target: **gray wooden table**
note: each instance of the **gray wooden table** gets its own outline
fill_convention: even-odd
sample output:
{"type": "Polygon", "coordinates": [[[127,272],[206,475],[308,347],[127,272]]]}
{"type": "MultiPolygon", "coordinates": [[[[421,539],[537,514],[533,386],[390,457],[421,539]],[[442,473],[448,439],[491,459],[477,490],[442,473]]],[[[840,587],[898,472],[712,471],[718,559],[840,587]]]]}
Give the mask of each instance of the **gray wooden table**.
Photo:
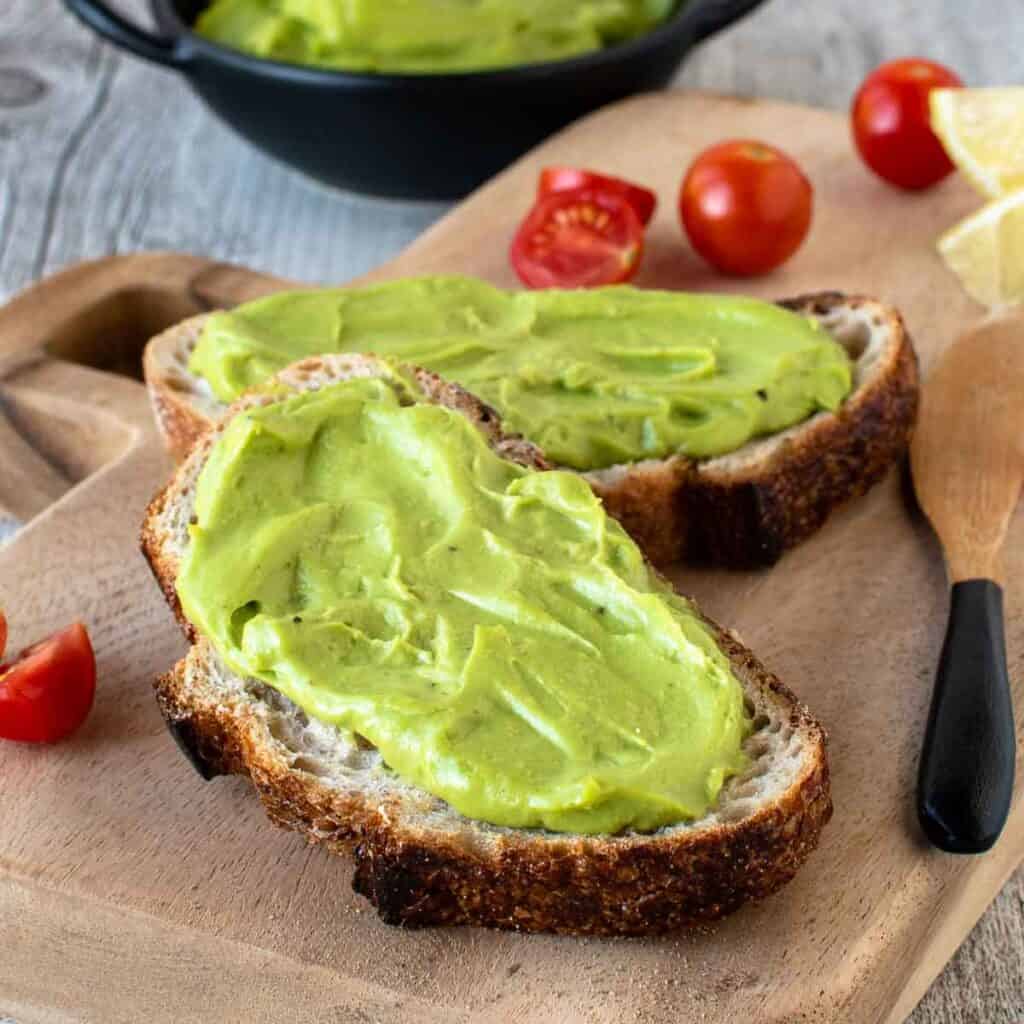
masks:
{"type": "MultiPolygon", "coordinates": [[[[187,250],[311,281],[343,281],[391,257],[444,211],[444,205],[370,201],[320,188],[250,149],[211,118],[173,76],[117,54],[71,21],[56,0],[0,0],[0,299],[71,262],[116,252],[158,248],[187,250]]],[[[695,53],[679,78],[682,85],[844,108],[861,77],[883,59],[924,54],[952,65],[969,84],[1024,83],[1024,10],[1017,0],[773,0],[764,9],[695,53]]],[[[911,1017],[913,1024],[1022,1024],[1024,1020],[1024,872],[1016,873],[911,1017]]],[[[135,15],[144,9],[143,0],[122,0],[122,9],[135,15]]]]}

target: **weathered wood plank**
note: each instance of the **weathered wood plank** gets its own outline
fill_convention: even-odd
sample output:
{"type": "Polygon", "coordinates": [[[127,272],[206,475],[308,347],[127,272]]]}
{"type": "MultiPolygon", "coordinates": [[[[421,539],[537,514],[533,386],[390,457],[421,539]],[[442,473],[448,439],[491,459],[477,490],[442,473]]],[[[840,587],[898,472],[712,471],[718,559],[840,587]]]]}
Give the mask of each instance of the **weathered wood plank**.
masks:
{"type": "MultiPolygon", "coordinates": [[[[400,204],[358,199],[310,183],[252,150],[209,116],[182,83],[169,74],[121,56],[98,43],[63,13],[57,0],[0,0],[0,297],[9,295],[38,276],[80,259],[139,248],[178,248],[248,264],[306,280],[341,280],[362,273],[399,250],[444,210],[440,204],[400,204]]],[[[685,85],[843,107],[863,74],[882,59],[914,52],[948,61],[973,85],[1024,80],[1024,25],[1017,0],[865,3],[861,0],[774,0],[753,17],[695,53],[679,79],[685,85]]],[[[911,1018],[914,1024],[979,1021],[1016,1024],[1024,1017],[1024,872],[1017,873],[911,1018]]],[[[122,0],[122,9],[138,14],[144,0],[122,0]]]]}

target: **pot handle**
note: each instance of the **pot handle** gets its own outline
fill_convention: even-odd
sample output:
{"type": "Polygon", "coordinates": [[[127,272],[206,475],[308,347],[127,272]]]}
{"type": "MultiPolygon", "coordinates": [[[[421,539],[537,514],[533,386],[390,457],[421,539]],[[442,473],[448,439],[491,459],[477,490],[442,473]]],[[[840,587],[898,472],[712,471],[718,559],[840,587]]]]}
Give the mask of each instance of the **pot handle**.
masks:
{"type": "Polygon", "coordinates": [[[123,18],[101,0],[64,0],[65,6],[84,23],[108,41],[145,59],[165,66],[182,69],[189,63],[189,55],[182,39],[162,36],[147,32],[123,18]]]}
{"type": "Polygon", "coordinates": [[[696,44],[736,22],[762,4],[766,0],[690,0],[687,12],[682,17],[689,26],[692,34],[692,42],[696,44]]]}

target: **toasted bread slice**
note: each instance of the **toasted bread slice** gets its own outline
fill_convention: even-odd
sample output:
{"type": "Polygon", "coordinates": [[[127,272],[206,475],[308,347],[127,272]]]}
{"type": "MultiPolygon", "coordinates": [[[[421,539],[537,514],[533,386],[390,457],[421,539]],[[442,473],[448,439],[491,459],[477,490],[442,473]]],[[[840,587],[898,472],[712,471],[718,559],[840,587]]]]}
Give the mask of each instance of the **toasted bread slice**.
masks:
{"type": "MultiPolygon", "coordinates": [[[[729,455],[698,461],[680,456],[620,465],[584,474],[613,516],[620,520],[654,565],[662,567],[681,560],[746,569],[774,564],[785,551],[817,531],[834,508],[870,489],[906,451],[918,410],[917,358],[898,311],[872,299],[824,293],[780,302],[784,307],[817,318],[854,358],[854,389],[837,413],[821,413],[772,437],[754,440],[729,455]]],[[[152,339],[144,355],[145,377],[160,430],[173,457],[181,459],[201,433],[225,411],[205,381],[189,372],[188,362],[206,318],[194,317],[152,339]]]]}
{"type": "MultiPolygon", "coordinates": [[[[354,889],[370,899],[386,922],[410,926],[465,923],[531,931],[632,935],[651,934],[720,918],[745,902],[765,897],[790,880],[817,844],[832,811],[825,732],[801,703],[732,635],[709,623],[742,684],[755,728],[745,745],[751,767],[727,782],[715,804],[701,820],[668,827],[651,834],[588,836],[505,828],[465,818],[442,801],[385,771],[377,750],[311,717],[266,684],[234,675],[183,616],[174,586],[180,560],[187,545],[196,481],[223,422],[206,433],[147,512],[142,534],[143,551],[193,646],[185,659],[155,684],[159,706],[179,743],[205,777],[232,772],[249,776],[273,821],[355,859],[354,889]]],[[[530,443],[502,434],[497,415],[462,389],[417,370],[423,400],[456,408],[477,425],[495,451],[536,470],[547,465],[530,443]]],[[[349,376],[379,373],[377,360],[362,356],[329,356],[302,361],[277,377],[292,389],[315,388],[349,376]]],[[[231,408],[227,418],[240,408],[274,399],[249,395],[231,408]]]]}

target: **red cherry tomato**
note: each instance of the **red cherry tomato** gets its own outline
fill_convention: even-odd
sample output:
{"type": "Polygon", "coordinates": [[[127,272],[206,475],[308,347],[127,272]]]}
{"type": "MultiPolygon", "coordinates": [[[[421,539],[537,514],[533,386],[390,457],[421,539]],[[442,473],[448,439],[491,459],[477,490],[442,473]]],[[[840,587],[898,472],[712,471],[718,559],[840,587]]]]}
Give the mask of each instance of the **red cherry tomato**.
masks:
{"type": "Polygon", "coordinates": [[[704,151],[691,165],[682,184],[679,207],[682,224],[694,248],[713,266],[728,274],[747,276],[764,273],[782,264],[800,247],[810,227],[814,189],[795,162],[775,147],[755,141],[737,140],[721,143],[704,151]]]}
{"type": "Polygon", "coordinates": [[[75,624],[28,648],[10,665],[0,666],[0,738],[24,742],[51,743],[68,736],[78,728],[88,715],[94,699],[96,675],[94,654],[85,628],[80,622],[75,624]]]}
{"type": "Polygon", "coordinates": [[[906,189],[923,189],[935,184],[949,174],[954,168],[929,123],[928,93],[936,87],[962,87],[962,80],[949,69],[927,59],[911,58],[888,62],[880,66],[864,80],[854,99],[851,110],[852,127],[855,143],[865,163],[884,180],[906,189]]]}
{"type": "Polygon", "coordinates": [[[539,199],[518,229],[510,248],[511,263],[523,283],[532,288],[557,287],[566,288],[589,287],[623,282],[631,278],[637,270],[643,250],[643,226],[630,204],[619,195],[587,189],[557,192],[539,199]]]}
{"type": "Polygon", "coordinates": [[[593,189],[622,196],[630,203],[643,225],[647,226],[653,215],[658,201],[654,192],[644,187],[626,180],[604,175],[584,169],[557,166],[545,168],[541,173],[538,186],[538,195],[543,196],[556,192],[569,191],[581,188],[593,189]]]}

